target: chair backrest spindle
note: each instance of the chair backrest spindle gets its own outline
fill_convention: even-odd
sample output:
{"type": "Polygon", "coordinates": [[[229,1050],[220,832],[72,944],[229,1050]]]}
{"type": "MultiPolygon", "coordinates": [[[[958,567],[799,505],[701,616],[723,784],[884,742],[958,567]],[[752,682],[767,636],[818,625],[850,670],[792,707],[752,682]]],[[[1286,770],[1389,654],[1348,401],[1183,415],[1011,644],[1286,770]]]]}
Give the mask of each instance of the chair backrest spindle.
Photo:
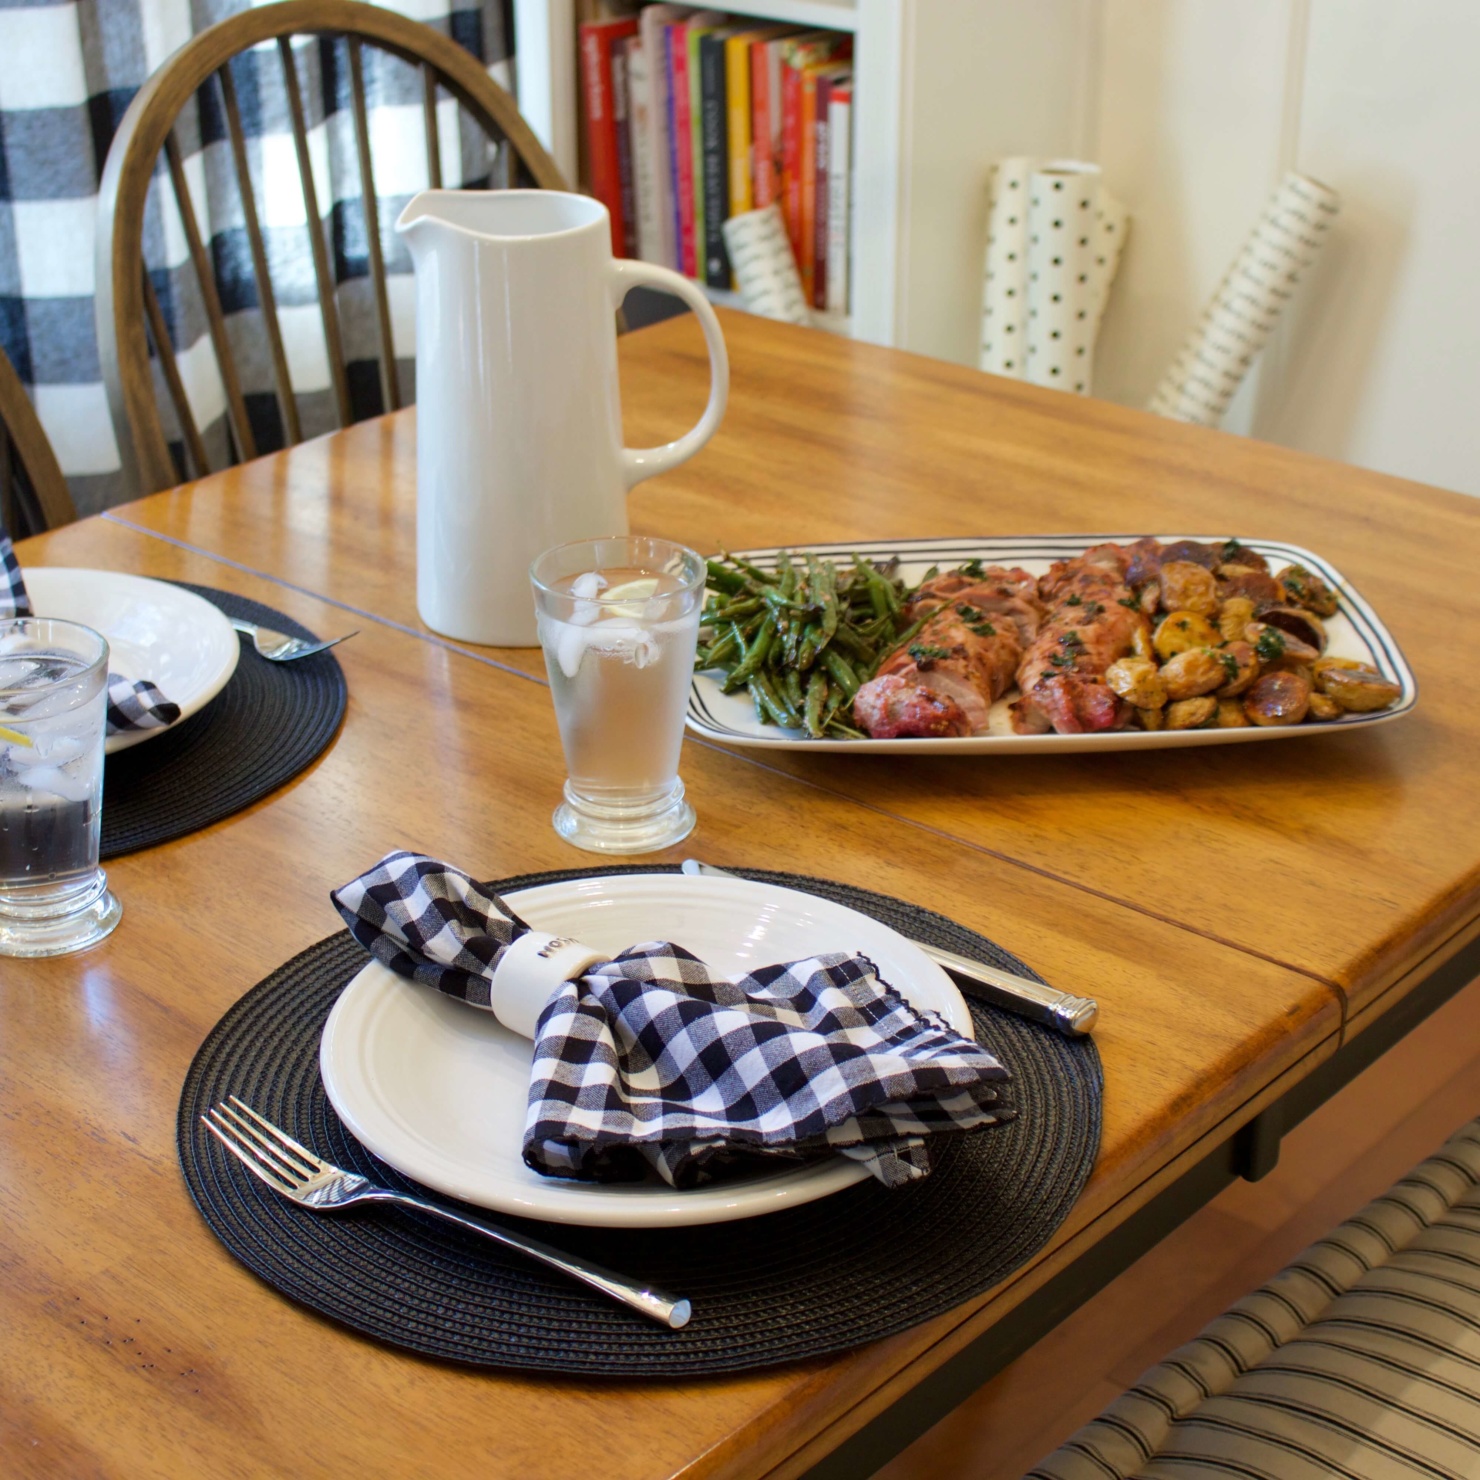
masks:
{"type": "Polygon", "coordinates": [[[276,392],[285,440],[290,446],[302,441],[301,426],[289,371],[263,237],[257,212],[245,139],[235,85],[228,60],[215,73],[220,87],[245,227],[252,259],[255,284],[273,366],[276,392]]]}
{"type": "Polygon", "coordinates": [[[74,521],[78,515],[51,445],[10,359],[0,350],[0,521],[13,536],[36,533],[74,521]]]}
{"type": "Polygon", "coordinates": [[[188,460],[194,470],[192,476],[203,476],[210,471],[209,461],[178,367],[172,341],[152,280],[144,274],[144,301],[149,331],[154,343],[162,375],[179,423],[188,460]]]}
{"type": "MultiPolygon", "coordinates": [[[[336,62],[339,50],[293,48],[296,37],[347,43],[349,87],[382,403],[388,411],[399,405],[391,299],[375,181],[365,49],[412,66],[409,102],[420,92],[430,185],[444,185],[437,99],[450,97],[536,188],[566,189],[565,181],[508,96],[477,59],[448,36],[385,7],[354,0],[282,0],[238,12],[195,36],[144,84],[131,103],[110,147],[99,197],[97,324],[104,379],[127,476],[145,493],[180,481],[179,455],[196,476],[209,471],[203,430],[185,389],[181,361],[142,256],[145,210],[160,153],[165,156],[225,395],[230,444],[237,458],[254,457],[257,444],[248,417],[246,393],[275,392],[286,442],[300,442],[309,412],[297,403],[292,382],[292,309],[279,309],[271,277],[272,215],[254,194],[242,109],[246,73],[233,74],[233,59],[260,47],[255,63],[270,66],[276,42],[327,358],[333,412],[342,427],[356,414],[344,344],[349,337],[360,355],[358,295],[336,299],[332,221],[323,215],[310,145],[303,67],[336,62]],[[193,97],[211,106],[213,76],[220,98],[268,353],[252,372],[270,383],[245,385],[230,344],[247,330],[247,321],[228,321],[211,267],[212,242],[203,238],[173,127],[193,97]],[[174,408],[182,448],[171,449],[161,412],[166,395],[174,408]],[[151,358],[157,360],[164,393],[157,396],[151,358]]],[[[394,74],[370,74],[371,85],[394,74]]]]}
{"type": "Polygon", "coordinates": [[[422,65],[423,92],[423,111],[425,127],[429,188],[442,189],[442,177],[439,132],[436,110],[438,81],[436,71],[428,64],[422,65]]]}
{"type": "Polygon", "coordinates": [[[12,532],[17,531],[26,521],[22,504],[20,480],[14,462],[10,437],[4,425],[0,423],[0,527],[12,532]]]}
{"type": "Polygon", "coordinates": [[[278,37],[305,213],[333,388],[340,427],[349,426],[352,417],[335,289],[313,171],[301,91],[291,36],[278,37]]]}
{"type": "Polygon", "coordinates": [[[349,56],[353,114],[360,176],[364,222],[379,341],[379,364],[383,411],[399,409],[400,402],[396,380],[396,369],[387,285],[380,236],[378,208],[373,176],[361,46],[358,39],[352,36],[347,41],[349,56]]]}
{"type": "Polygon", "coordinates": [[[229,425],[234,436],[239,457],[244,460],[256,457],[255,439],[250,426],[211,263],[202,239],[175,133],[172,129],[164,141],[169,173],[190,257],[194,266],[207,316],[208,329],[226,395],[229,425]]]}

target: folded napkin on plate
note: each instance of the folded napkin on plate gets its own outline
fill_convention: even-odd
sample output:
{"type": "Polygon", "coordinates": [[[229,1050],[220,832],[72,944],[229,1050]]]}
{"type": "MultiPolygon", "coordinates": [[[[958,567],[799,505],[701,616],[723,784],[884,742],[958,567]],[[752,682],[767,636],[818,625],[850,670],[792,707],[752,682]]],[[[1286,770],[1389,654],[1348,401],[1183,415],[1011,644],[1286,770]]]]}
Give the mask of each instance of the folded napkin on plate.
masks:
{"type": "Polygon", "coordinates": [[[757,1156],[811,1159],[838,1152],[863,1162],[887,1186],[915,1180],[930,1171],[928,1137],[983,1128],[1013,1117],[1004,1096],[1008,1070],[989,1053],[933,1016],[918,1012],[880,978],[866,956],[835,954],[764,967],[735,980],[722,977],[677,944],[662,941],[633,945],[614,957],[528,929],[492,893],[445,863],[399,850],[330,895],[354,937],[390,970],[483,1009],[536,1041],[522,1154],[527,1165],[544,1175],[628,1181],[653,1168],[673,1186],[692,1186],[757,1156]]]}
{"type": "MultiPolygon", "coordinates": [[[[180,707],[166,698],[154,684],[146,680],[131,680],[121,675],[109,673],[107,681],[107,734],[129,733],[166,727],[179,719],[180,707]]],[[[9,535],[0,531],[0,563],[4,572],[4,583],[0,587],[0,620],[33,615],[33,609],[9,535]]]]}

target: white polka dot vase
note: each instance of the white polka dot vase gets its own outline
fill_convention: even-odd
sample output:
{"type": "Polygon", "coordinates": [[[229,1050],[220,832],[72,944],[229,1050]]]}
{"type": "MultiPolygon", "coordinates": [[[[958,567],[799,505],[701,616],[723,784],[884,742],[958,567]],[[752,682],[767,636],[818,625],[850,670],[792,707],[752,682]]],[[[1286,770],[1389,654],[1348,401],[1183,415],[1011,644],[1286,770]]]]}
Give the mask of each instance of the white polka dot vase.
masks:
{"type": "Polygon", "coordinates": [[[1022,379],[1026,366],[1028,310],[1028,233],[1027,208],[1029,181],[1036,161],[1025,156],[1002,159],[993,169],[989,183],[987,247],[985,256],[980,368],[1001,375],[1022,379]]]}
{"type": "Polygon", "coordinates": [[[1025,380],[1087,396],[1090,392],[1094,346],[1103,301],[1096,261],[1101,189],[1099,166],[1075,161],[1056,161],[1041,165],[1028,176],[1028,264],[1025,380]]]}

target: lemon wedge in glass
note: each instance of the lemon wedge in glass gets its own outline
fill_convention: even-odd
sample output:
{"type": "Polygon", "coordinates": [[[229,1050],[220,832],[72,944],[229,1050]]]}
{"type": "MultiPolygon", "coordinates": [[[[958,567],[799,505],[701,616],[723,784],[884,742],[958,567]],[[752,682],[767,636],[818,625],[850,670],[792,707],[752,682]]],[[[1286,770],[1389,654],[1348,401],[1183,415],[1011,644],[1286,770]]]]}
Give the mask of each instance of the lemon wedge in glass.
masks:
{"type": "Polygon", "coordinates": [[[639,620],[644,614],[646,602],[655,594],[659,583],[657,578],[638,578],[608,589],[601,593],[600,600],[606,609],[639,620]]]}
{"type": "Polygon", "coordinates": [[[30,737],[8,727],[0,726],[0,741],[18,744],[33,749],[34,743],[30,737]]]}

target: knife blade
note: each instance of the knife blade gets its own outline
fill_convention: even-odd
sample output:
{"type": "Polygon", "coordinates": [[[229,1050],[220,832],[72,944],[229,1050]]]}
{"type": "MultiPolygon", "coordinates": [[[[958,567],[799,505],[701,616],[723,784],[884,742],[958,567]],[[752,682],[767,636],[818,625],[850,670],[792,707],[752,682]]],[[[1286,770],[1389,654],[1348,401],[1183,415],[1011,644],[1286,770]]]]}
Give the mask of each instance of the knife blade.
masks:
{"type": "MultiPolygon", "coordinates": [[[[1036,981],[953,953],[906,933],[906,937],[959,983],[971,995],[1028,1019],[1048,1025],[1069,1038],[1089,1035],[1097,1022],[1098,1006],[1094,1000],[1066,993],[1036,981]]],[[[690,857],[681,864],[681,871],[691,876],[742,877],[726,870],[690,857]]]]}

